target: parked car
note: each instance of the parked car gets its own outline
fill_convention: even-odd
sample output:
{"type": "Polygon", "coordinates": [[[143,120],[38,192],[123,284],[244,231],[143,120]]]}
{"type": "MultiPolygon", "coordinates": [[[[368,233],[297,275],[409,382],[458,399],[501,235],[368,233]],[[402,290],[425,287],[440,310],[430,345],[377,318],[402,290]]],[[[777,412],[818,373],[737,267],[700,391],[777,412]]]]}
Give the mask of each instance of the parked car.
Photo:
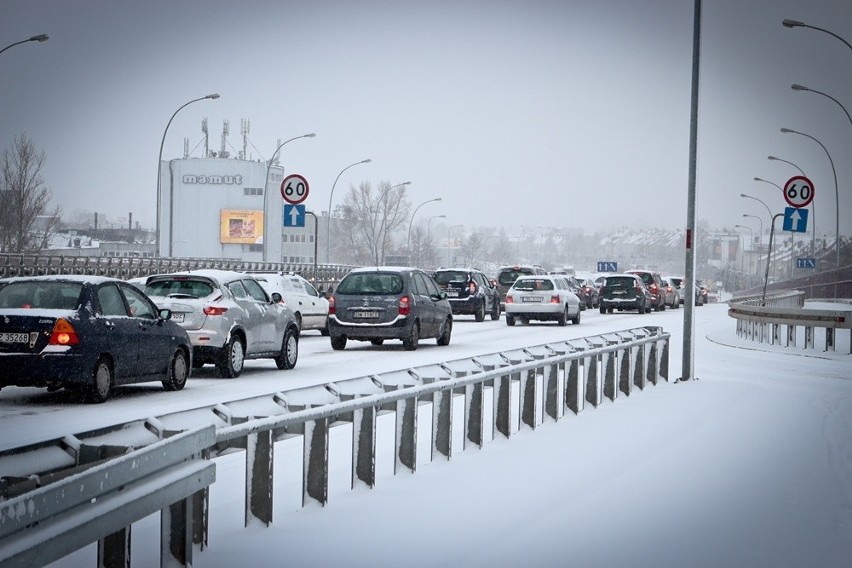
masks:
{"type": "Polygon", "coordinates": [[[322,335],[328,336],[327,323],[329,303],[324,294],[319,293],[310,282],[298,274],[290,273],[260,273],[252,272],[251,274],[270,295],[276,292],[280,294],[285,305],[294,312],[300,332],[311,330],[319,330],[322,335]]]}
{"type": "Polygon", "coordinates": [[[639,275],[626,273],[624,274],[613,274],[606,276],[600,293],[599,302],[600,314],[611,313],[615,310],[636,310],[640,313],[649,313],[652,308],[652,296],[639,275]]]}
{"type": "Polygon", "coordinates": [[[343,350],[348,340],[369,341],[374,345],[380,345],[387,339],[401,340],[405,349],[416,350],[421,338],[437,338],[437,345],[444,346],[450,343],[453,322],[451,306],[446,294],[429,274],[417,268],[393,267],[371,267],[352,270],[342,279],[330,299],[328,326],[332,349],[343,350]]]}
{"type": "Polygon", "coordinates": [[[121,280],[97,276],[54,275],[50,276],[19,277],[0,280],[0,388],[7,386],[45,387],[49,390],[67,389],[80,391],[91,402],[105,402],[115,386],[138,382],[161,381],[165,390],[174,391],[183,389],[191,372],[192,350],[189,336],[178,324],[170,320],[170,309],[160,309],[141,291],[121,280]]]}
{"type": "Polygon", "coordinates": [[[434,278],[439,287],[446,293],[454,315],[472,314],[478,322],[484,321],[486,314],[489,314],[492,320],[498,320],[500,316],[500,297],[496,287],[492,283],[480,270],[473,268],[447,268],[437,270],[434,274],[434,278]]]}
{"type": "Polygon", "coordinates": [[[578,297],[581,311],[585,311],[587,308],[587,302],[586,291],[582,284],[579,280],[572,276],[555,272],[551,272],[548,274],[565,279],[570,290],[578,297]]]}
{"type": "Polygon", "coordinates": [[[670,308],[675,309],[679,308],[680,304],[680,295],[673,281],[672,277],[664,276],[660,278],[662,279],[665,302],[665,305],[670,308]]]}
{"type": "Polygon", "coordinates": [[[246,359],[273,358],[279,370],[295,368],[298,357],[299,328],[295,315],[291,309],[280,302],[281,296],[277,293],[268,294],[252,275],[233,271],[204,269],[151,276],[146,280],[145,292],[158,306],[172,310],[172,320],[177,322],[188,332],[193,348],[193,365],[197,368],[207,364],[215,364],[223,377],[235,378],[241,374],[246,359]]]}
{"type": "Polygon", "coordinates": [[[537,265],[517,265],[513,266],[503,266],[498,270],[497,279],[497,287],[500,294],[501,309],[505,309],[505,298],[508,291],[519,276],[530,275],[546,275],[547,273],[544,269],[537,265]]]}
{"type": "Polygon", "coordinates": [[[555,320],[560,326],[564,326],[569,319],[575,325],[580,323],[581,313],[580,300],[570,287],[565,277],[554,275],[520,276],[507,293],[505,303],[507,325],[514,326],[516,319],[527,325],[530,320],[555,320]]]}
{"type": "MultiPolygon", "coordinates": [[[[677,290],[680,304],[684,304],[686,295],[686,279],[682,276],[670,276],[669,278],[677,290]]],[[[695,299],[695,305],[700,306],[704,304],[703,297],[697,285],[693,284],[693,292],[695,299]]]]}
{"type": "Polygon", "coordinates": [[[651,308],[657,311],[663,311],[666,309],[665,298],[661,276],[658,272],[649,270],[629,270],[625,273],[638,275],[650,292],[651,296],[651,308]]]}

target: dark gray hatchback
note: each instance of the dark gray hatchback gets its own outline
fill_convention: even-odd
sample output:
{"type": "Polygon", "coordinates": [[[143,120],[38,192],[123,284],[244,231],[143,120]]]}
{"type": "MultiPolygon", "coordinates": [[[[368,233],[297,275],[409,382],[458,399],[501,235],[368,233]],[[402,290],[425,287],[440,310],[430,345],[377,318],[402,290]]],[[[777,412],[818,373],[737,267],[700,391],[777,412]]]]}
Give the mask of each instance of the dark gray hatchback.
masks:
{"type": "Polygon", "coordinates": [[[381,345],[385,339],[401,339],[406,350],[416,350],[420,338],[437,338],[437,345],[449,345],[452,329],[452,309],[445,293],[441,291],[431,276],[417,268],[381,267],[355,269],[344,277],[329,300],[328,328],[332,349],[343,350],[348,340],[369,341],[375,345],[381,345]]]}

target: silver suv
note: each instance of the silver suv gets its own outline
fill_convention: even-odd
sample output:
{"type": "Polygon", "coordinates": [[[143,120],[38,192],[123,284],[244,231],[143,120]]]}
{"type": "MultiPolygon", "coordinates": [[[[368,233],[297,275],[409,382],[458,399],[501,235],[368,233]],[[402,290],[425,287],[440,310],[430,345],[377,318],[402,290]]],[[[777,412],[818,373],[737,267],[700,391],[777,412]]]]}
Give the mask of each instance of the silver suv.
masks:
{"type": "Polygon", "coordinates": [[[169,308],[172,313],[171,319],[187,331],[193,347],[193,367],[198,368],[207,363],[215,364],[222,376],[232,378],[239,376],[243,369],[245,359],[274,358],[279,369],[291,369],[297,364],[299,331],[294,312],[281,303],[280,295],[267,293],[253,276],[238,272],[207,269],[150,276],[146,281],[144,291],[160,308],[169,308]]]}

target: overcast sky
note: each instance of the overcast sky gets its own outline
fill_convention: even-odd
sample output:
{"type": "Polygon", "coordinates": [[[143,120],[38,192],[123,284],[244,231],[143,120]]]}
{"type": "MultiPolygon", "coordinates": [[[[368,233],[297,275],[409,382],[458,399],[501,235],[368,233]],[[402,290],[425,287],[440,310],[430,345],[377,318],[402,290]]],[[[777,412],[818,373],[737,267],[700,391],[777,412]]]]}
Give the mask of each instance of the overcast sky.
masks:
{"type": "MultiPolygon", "coordinates": [[[[157,155],[167,120],[184,102],[215,92],[222,96],[183,108],[169,128],[163,159],[182,158],[185,138],[194,157],[202,157],[201,119],[208,117],[211,150],[219,150],[223,121],[230,121],[229,152],[242,151],[241,118],[250,120],[248,158],[266,160],[281,141],[315,131],[317,138],[292,141],[282,150],[282,165],[310,181],[309,210],[326,211],[332,183],[343,168],[368,157],[373,162],[346,170],[334,191],[338,203],[352,183],[408,182],[413,205],[440,196],[417,216],[447,214],[446,222],[474,230],[477,226],[580,227],[595,231],[623,226],[681,228],[686,224],[693,3],[686,0],[431,1],[182,1],[4,0],[0,9],[0,48],[39,33],[50,34],[49,42],[20,44],[0,55],[0,148],[7,149],[22,131],[47,155],[44,179],[65,212],[87,208],[116,219],[129,213],[146,227],[154,224],[157,155]]],[[[849,0],[704,0],[703,13],[698,158],[697,216],[715,227],[758,224],[742,213],[769,217],[761,204],[738,196],[744,192],[764,200],[777,213],[784,208],[781,192],[754,176],[782,184],[798,171],[766,156],[774,155],[803,167],[816,186],[817,231],[835,233],[834,179],[826,152],[808,137],[779,132],[782,126],[819,138],[833,159],[840,188],[840,233],[852,234],[852,124],[838,105],[820,94],[791,91],[790,84],[799,83],[831,95],[852,112],[852,50],[826,33],[806,28],[785,29],[780,22],[789,17],[852,39],[852,5],[849,0]]]]}

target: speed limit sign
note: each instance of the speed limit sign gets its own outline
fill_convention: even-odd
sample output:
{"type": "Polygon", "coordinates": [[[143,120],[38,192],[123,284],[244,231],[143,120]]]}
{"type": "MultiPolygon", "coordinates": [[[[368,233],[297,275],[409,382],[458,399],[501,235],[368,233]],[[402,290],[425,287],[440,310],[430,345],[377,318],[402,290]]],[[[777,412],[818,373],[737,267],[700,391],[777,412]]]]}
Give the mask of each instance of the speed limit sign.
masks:
{"type": "Polygon", "coordinates": [[[791,207],[798,208],[805,207],[811,203],[814,197],[814,187],[812,182],[805,176],[794,176],[787,181],[783,189],[784,197],[787,202],[791,207]]]}
{"type": "Polygon", "coordinates": [[[302,176],[298,174],[291,174],[285,178],[282,182],[280,190],[283,198],[287,203],[294,204],[301,204],[308,197],[309,191],[308,181],[302,176]]]}

